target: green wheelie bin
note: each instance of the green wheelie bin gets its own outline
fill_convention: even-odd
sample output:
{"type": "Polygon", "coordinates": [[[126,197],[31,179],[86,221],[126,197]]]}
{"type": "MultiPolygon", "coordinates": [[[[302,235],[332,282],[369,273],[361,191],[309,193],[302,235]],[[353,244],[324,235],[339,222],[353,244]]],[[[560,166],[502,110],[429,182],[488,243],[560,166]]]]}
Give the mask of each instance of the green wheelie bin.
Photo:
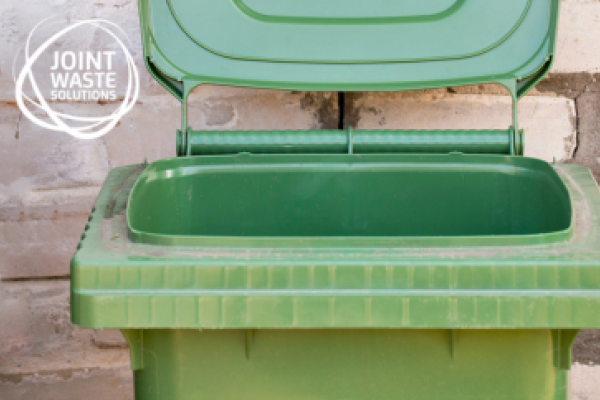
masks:
{"type": "Polygon", "coordinates": [[[552,164],[523,156],[524,135],[517,122],[517,102],[550,70],[555,48],[559,0],[378,0],[138,0],[145,61],[150,74],[182,103],[182,123],[174,138],[178,157],[113,169],[99,195],[71,265],[72,322],[80,327],[121,330],[130,345],[136,400],[270,400],[281,399],[390,400],[566,400],[572,345],[580,328],[600,328],[600,192],[588,169],[570,164],[552,164]],[[513,126],[498,130],[382,131],[339,130],[321,131],[197,131],[187,125],[187,102],[190,91],[203,84],[304,91],[399,91],[497,82],[506,88],[513,100],[513,126]]]}

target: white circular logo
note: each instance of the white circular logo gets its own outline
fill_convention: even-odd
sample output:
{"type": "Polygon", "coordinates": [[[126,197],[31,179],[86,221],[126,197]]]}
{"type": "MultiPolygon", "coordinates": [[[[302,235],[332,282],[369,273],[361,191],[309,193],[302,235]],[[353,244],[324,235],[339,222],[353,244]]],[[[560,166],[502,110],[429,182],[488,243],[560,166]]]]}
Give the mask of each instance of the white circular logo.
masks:
{"type": "MultiPolygon", "coordinates": [[[[46,129],[63,132],[80,139],[95,139],[109,132],[135,104],[139,93],[139,75],[132,56],[123,42],[115,32],[124,33],[116,24],[105,20],[90,20],[76,21],[50,36],[32,52],[30,48],[35,31],[54,17],[42,21],[35,26],[29,35],[23,49],[25,63],[17,78],[13,72],[16,84],[16,101],[23,114],[34,123],[46,129]],[[44,54],[48,55],[48,49],[72,31],[90,25],[109,35],[113,39],[124,56],[127,64],[126,89],[118,107],[107,116],[79,116],[58,112],[52,109],[39,87],[32,70],[37,60],[44,54]],[[43,110],[50,120],[44,120],[35,115],[30,108],[43,110]],[[24,85],[27,81],[35,95],[35,100],[24,93],[24,85]]],[[[52,90],[49,97],[55,101],[75,100],[80,101],[117,101],[116,86],[117,74],[114,70],[117,51],[81,51],[53,51],[50,70],[45,77],[52,90]]]]}

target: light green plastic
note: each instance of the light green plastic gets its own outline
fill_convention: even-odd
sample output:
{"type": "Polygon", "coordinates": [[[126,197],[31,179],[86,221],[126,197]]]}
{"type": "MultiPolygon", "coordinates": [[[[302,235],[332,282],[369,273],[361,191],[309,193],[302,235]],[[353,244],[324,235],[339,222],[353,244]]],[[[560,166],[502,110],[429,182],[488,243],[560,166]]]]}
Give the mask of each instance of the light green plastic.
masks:
{"type": "Polygon", "coordinates": [[[392,91],[499,82],[520,98],[548,71],[554,54],[559,0],[508,0],[497,2],[474,0],[448,0],[426,1],[400,0],[299,1],[285,0],[139,0],[144,52],[149,70],[166,88],[183,101],[193,87],[206,83],[294,90],[350,91],[379,90],[392,91]]]}
{"type": "MultiPolygon", "coordinates": [[[[399,391],[418,399],[486,398],[498,393],[511,400],[566,400],[571,347],[579,328],[600,328],[600,192],[587,168],[558,164],[553,169],[543,162],[516,156],[458,155],[244,155],[183,157],[150,164],[113,169],[102,189],[72,264],[72,321],[81,327],[122,329],[131,346],[137,399],[190,399],[205,396],[221,398],[296,397],[334,398],[347,395],[354,381],[365,381],[350,399],[368,399],[399,391]],[[432,206],[451,207],[452,211],[478,213],[489,221],[484,204],[490,200],[515,203],[515,223],[536,228],[537,234],[524,235],[461,237],[278,237],[188,236],[183,240],[165,235],[164,228],[185,226],[183,222],[207,217],[217,222],[220,211],[225,225],[215,225],[238,232],[244,225],[234,224],[242,211],[230,209],[238,201],[255,208],[243,223],[258,223],[264,214],[259,200],[272,201],[271,180],[284,176],[290,180],[289,167],[300,172],[290,182],[282,183],[277,193],[302,205],[288,195],[300,178],[311,184],[301,192],[309,205],[343,186],[321,185],[324,181],[361,184],[372,181],[375,189],[353,203],[376,216],[389,210],[375,194],[392,196],[428,187],[440,197],[412,206],[421,211],[413,215],[427,224],[432,206]],[[147,230],[158,234],[157,244],[134,243],[126,216],[128,211],[151,219],[168,215],[174,221],[152,221],[147,230]],[[444,176],[451,182],[477,182],[486,193],[463,187],[457,192],[427,184],[444,176]],[[478,210],[443,201],[455,195],[478,210]],[[242,200],[223,196],[222,204],[215,203],[223,187],[242,200]],[[398,174],[406,185],[383,185],[398,174]],[[221,385],[229,375],[237,385],[221,385]],[[535,213],[554,214],[548,222],[535,213]],[[189,195],[198,209],[189,208],[189,195]],[[551,223],[544,234],[539,227],[551,223]],[[134,185],[144,190],[132,194],[134,185]],[[248,193],[250,187],[266,189],[248,193]],[[380,209],[369,209],[369,200],[380,209]],[[212,188],[217,192],[203,199],[212,188]]],[[[446,226],[455,231],[476,228],[482,223],[466,219],[469,225],[446,226]]],[[[340,198],[333,213],[356,210],[340,198]]],[[[295,218],[289,228],[299,229],[305,221],[295,218]]]]}
{"type": "Polygon", "coordinates": [[[177,134],[177,158],[113,169],[99,194],[71,264],[71,311],[74,324],[93,329],[121,329],[130,346],[137,400],[254,399],[567,400],[572,345],[580,328],[600,328],[600,191],[587,168],[523,158],[523,135],[517,124],[517,100],[548,72],[554,53],[559,0],[421,0],[139,0],[144,55],[150,73],[183,103],[181,129],[177,134]],[[340,131],[211,132],[193,130],[187,123],[187,98],[202,83],[290,90],[344,91],[407,90],[498,82],[513,96],[513,126],[493,131],[340,131]]]}
{"type": "Polygon", "coordinates": [[[359,63],[420,62],[434,60],[463,59],[485,53],[506,41],[521,24],[530,9],[532,0],[506,0],[498,2],[455,0],[440,7],[440,1],[430,1],[415,8],[414,1],[380,1],[374,4],[364,1],[350,1],[343,5],[338,1],[323,2],[318,8],[309,9],[310,3],[296,4],[290,2],[233,0],[228,1],[216,0],[191,1],[187,0],[167,0],[173,17],[180,27],[193,41],[204,49],[218,55],[234,59],[279,62],[348,64],[359,63]]]}
{"type": "Polygon", "coordinates": [[[566,399],[568,391],[568,371],[555,364],[561,348],[555,337],[574,337],[572,331],[524,330],[501,331],[495,330],[400,330],[368,329],[356,330],[324,329],[300,330],[161,330],[127,331],[126,335],[139,339],[138,349],[144,349],[139,356],[135,372],[135,390],[138,398],[150,400],[166,399],[193,400],[207,398],[218,400],[243,399],[336,399],[367,400],[378,399],[463,400],[467,399],[538,400],[566,399]]]}
{"type": "MultiPolygon", "coordinates": [[[[572,215],[570,236],[535,244],[527,243],[521,235],[510,245],[493,245],[494,237],[479,236],[457,246],[403,245],[401,241],[383,246],[374,246],[373,242],[385,243],[384,238],[339,238],[347,241],[356,240],[355,245],[280,246],[275,239],[271,246],[255,245],[249,237],[245,243],[235,243],[236,237],[217,237],[211,244],[180,246],[134,243],[128,235],[127,213],[133,185],[147,183],[139,176],[169,176],[168,164],[176,162],[183,168],[211,173],[211,164],[235,164],[240,168],[254,164],[273,170],[266,160],[275,156],[238,155],[169,159],[152,164],[117,168],[112,171],[100,193],[79,247],[72,261],[72,319],[77,325],[91,328],[144,329],[164,328],[219,329],[310,328],[535,329],[575,329],[600,327],[600,213],[600,192],[590,172],[584,167],[566,164],[553,166],[563,185],[541,161],[518,157],[464,155],[422,156],[431,158],[460,159],[497,159],[503,170],[511,169],[500,160],[517,159],[524,173],[547,179],[549,183],[540,185],[557,191],[549,197],[560,205],[564,188],[568,191],[572,215]],[[199,162],[204,168],[193,167],[199,162]]],[[[185,212],[186,201],[169,203],[170,213],[185,212]]],[[[348,165],[351,158],[358,160],[366,156],[326,155],[348,165]]],[[[560,206],[536,202],[530,204],[532,213],[539,206],[560,212],[560,206]]],[[[388,163],[395,156],[373,156],[372,163],[388,163]]],[[[184,190],[175,190],[186,199],[190,194],[184,190]]],[[[430,164],[436,172],[442,161],[430,164]]],[[[464,175],[455,168],[448,175],[464,175]]],[[[420,156],[397,156],[406,163],[406,158],[420,156]]],[[[313,238],[316,243],[328,238],[313,238]]],[[[171,182],[182,183],[179,176],[171,182]]],[[[391,162],[392,169],[400,166],[391,162]]]]}

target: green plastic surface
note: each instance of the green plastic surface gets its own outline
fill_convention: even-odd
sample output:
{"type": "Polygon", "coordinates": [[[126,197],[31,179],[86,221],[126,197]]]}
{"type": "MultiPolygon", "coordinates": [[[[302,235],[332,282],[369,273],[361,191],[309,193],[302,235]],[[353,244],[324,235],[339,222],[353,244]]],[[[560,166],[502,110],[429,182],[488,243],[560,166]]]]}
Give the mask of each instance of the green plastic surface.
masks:
{"type": "Polygon", "coordinates": [[[294,4],[290,2],[227,0],[168,0],[172,15],[191,39],[203,48],[220,56],[244,60],[258,60],[279,62],[330,63],[344,64],[355,63],[409,62],[466,58],[487,52],[505,41],[519,26],[529,10],[532,0],[507,0],[496,2],[457,0],[443,9],[435,2],[424,2],[411,13],[409,4],[415,1],[356,1],[341,6],[339,2],[323,2],[319,7],[309,9],[310,3],[294,4]],[[363,13],[366,7],[371,12],[363,13]]]}
{"type": "Polygon", "coordinates": [[[568,371],[557,363],[560,359],[559,335],[547,330],[516,330],[508,331],[486,330],[388,330],[382,329],[332,330],[162,330],[124,331],[132,345],[136,398],[148,400],[194,400],[208,398],[217,400],[248,399],[278,400],[283,399],[337,399],[360,400],[388,399],[431,400],[568,400],[568,371]]]}
{"type": "MultiPolygon", "coordinates": [[[[72,262],[72,319],[76,325],[93,328],[203,328],[387,328],[534,329],[600,328],[600,192],[588,169],[579,166],[557,164],[555,168],[569,195],[572,215],[570,237],[548,240],[545,233],[537,244],[528,243],[527,235],[427,238],[415,243],[416,238],[342,237],[290,239],[294,246],[252,237],[240,238],[214,237],[212,242],[187,246],[153,245],[131,242],[126,215],[131,189],[142,173],[146,177],[172,161],[165,160],[146,167],[142,165],[113,169],[99,196],[82,240],[72,262]],[[457,246],[437,245],[441,241],[458,240],[457,246]]],[[[483,160],[486,166],[496,157],[498,170],[546,178],[548,183],[537,182],[532,187],[554,188],[553,203],[563,204],[562,187],[540,161],[517,157],[465,155],[427,156],[412,155],[416,159],[446,158],[448,167],[455,160],[455,167],[446,174],[468,176],[456,170],[468,160],[483,160]]],[[[238,168],[251,164],[265,165],[265,172],[274,171],[264,160],[280,156],[241,155],[217,157],[177,158],[182,170],[210,172],[222,168],[208,167],[220,160],[238,168]],[[206,163],[204,168],[193,167],[197,163],[206,163]]],[[[395,158],[391,155],[354,156],[342,155],[318,156],[324,164],[338,162],[341,171],[371,157],[371,165],[395,158]]],[[[184,211],[190,194],[174,185],[170,188],[184,197],[181,201],[168,204],[170,216],[184,211]]],[[[558,210],[551,202],[538,201],[530,208],[535,220],[536,207],[558,210]]],[[[507,180],[491,178],[498,172],[490,172],[490,181],[502,186],[507,180]]],[[[470,189],[476,198],[492,200],[489,196],[470,189]]],[[[442,174],[437,161],[432,167],[433,176],[442,174]]],[[[473,177],[487,173],[476,167],[473,177]]],[[[167,167],[162,173],[163,178],[171,173],[167,167]]],[[[179,176],[170,181],[185,183],[179,176]]],[[[314,162],[303,168],[318,168],[314,162]]],[[[253,195],[268,198],[268,192],[253,195]]],[[[437,188],[432,186],[431,193],[434,198],[437,188]]],[[[436,202],[446,208],[442,198],[436,202]]],[[[502,198],[514,198],[503,193],[502,198]]]]}
{"type": "MultiPolygon", "coordinates": [[[[88,328],[121,328],[130,345],[137,400],[180,400],[212,397],[219,399],[340,398],[355,400],[403,396],[419,400],[487,398],[514,400],[567,400],[571,349],[579,328],[600,328],[600,192],[587,168],[571,165],[555,165],[556,173],[546,162],[514,156],[467,155],[243,155],[170,158],[149,165],[114,168],[102,189],[72,263],[71,309],[73,323],[88,328]],[[502,211],[509,202],[518,228],[555,224],[550,230],[569,224],[568,230],[527,235],[459,237],[452,248],[438,238],[424,238],[340,237],[343,243],[317,237],[292,238],[293,244],[278,242],[286,238],[239,238],[213,237],[213,243],[201,243],[193,231],[186,246],[137,244],[130,240],[126,212],[159,219],[157,227],[194,228],[195,218],[223,218],[225,226],[238,231],[236,203],[259,208],[246,215],[255,230],[262,219],[274,224],[260,207],[282,205],[268,201],[271,196],[298,202],[290,193],[303,188],[301,203],[276,215],[285,217],[342,187],[347,190],[371,183],[367,196],[335,196],[339,209],[329,204],[333,217],[362,214],[337,214],[337,209],[353,211],[355,205],[372,214],[367,220],[390,225],[376,214],[391,209],[378,203],[410,191],[419,201],[411,218],[425,219],[415,227],[465,229],[482,228],[480,218],[464,218],[470,224],[432,224],[429,206],[446,208],[439,218],[457,218],[465,212],[489,216],[486,205],[502,211]],[[193,199],[210,205],[206,215],[193,199]],[[466,196],[461,200],[444,203],[455,195],[466,196]],[[439,198],[422,198],[433,191],[439,198]],[[451,181],[462,190],[449,189],[451,181]],[[232,196],[221,195],[224,187],[232,196]],[[131,190],[140,187],[141,196],[131,190]]],[[[291,229],[340,225],[296,219],[285,225],[291,229]]],[[[361,224],[348,227],[365,229],[361,224]]]]}
{"type": "Polygon", "coordinates": [[[205,83],[296,90],[326,90],[349,91],[380,90],[395,91],[493,82],[503,84],[516,96],[521,97],[549,70],[555,47],[559,0],[507,0],[503,1],[459,0],[416,1],[410,0],[295,1],[254,0],[139,0],[144,49],[149,71],[167,88],[183,102],[193,87],[205,83]]]}
{"type": "Polygon", "coordinates": [[[414,153],[447,154],[453,152],[487,154],[523,155],[523,131],[516,136],[513,129],[505,130],[431,130],[427,131],[411,130],[400,131],[396,130],[364,131],[350,129],[346,130],[274,131],[195,131],[188,129],[184,135],[180,130],[177,134],[177,154],[181,156],[190,155],[235,154],[246,152],[257,154],[311,154],[320,153],[333,154],[414,153]]]}
{"type": "Polygon", "coordinates": [[[132,191],[128,202],[127,217],[130,237],[133,241],[169,245],[201,245],[322,246],[328,244],[360,247],[366,244],[377,246],[409,244],[438,246],[479,244],[498,246],[510,243],[543,243],[569,239],[571,232],[571,204],[567,190],[555,171],[545,162],[524,157],[448,155],[396,155],[272,155],[210,156],[167,159],[153,163],[141,174],[132,191]]]}

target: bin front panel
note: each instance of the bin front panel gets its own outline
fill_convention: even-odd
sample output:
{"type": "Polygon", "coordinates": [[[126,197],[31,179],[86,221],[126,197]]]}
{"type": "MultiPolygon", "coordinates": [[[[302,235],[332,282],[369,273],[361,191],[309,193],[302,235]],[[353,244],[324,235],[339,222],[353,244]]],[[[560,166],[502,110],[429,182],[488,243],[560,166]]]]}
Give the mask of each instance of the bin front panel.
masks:
{"type": "Polygon", "coordinates": [[[551,333],[547,330],[529,331],[460,330],[453,333],[445,330],[254,330],[250,341],[245,330],[146,330],[142,332],[141,363],[135,373],[135,387],[137,398],[147,400],[171,399],[184,400],[207,398],[216,400],[247,399],[277,400],[282,399],[324,399],[368,400],[401,399],[431,400],[499,399],[506,400],[567,400],[566,370],[554,367],[551,333]]]}

